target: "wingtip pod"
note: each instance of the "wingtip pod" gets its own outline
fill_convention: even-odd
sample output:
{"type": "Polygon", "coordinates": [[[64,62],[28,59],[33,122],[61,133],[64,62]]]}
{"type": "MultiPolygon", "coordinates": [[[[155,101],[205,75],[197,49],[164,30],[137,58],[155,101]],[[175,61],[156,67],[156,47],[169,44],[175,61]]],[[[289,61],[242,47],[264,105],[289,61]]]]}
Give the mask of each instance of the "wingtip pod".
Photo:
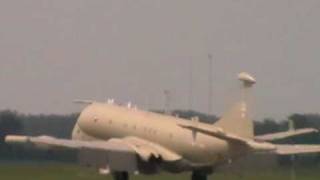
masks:
{"type": "Polygon", "coordinates": [[[239,72],[238,79],[238,80],[242,81],[245,88],[246,87],[252,87],[255,83],[256,85],[256,80],[253,76],[246,72],[241,72],[240,74],[239,72]]]}
{"type": "Polygon", "coordinates": [[[9,135],[5,137],[5,142],[9,144],[23,144],[28,142],[29,140],[30,139],[26,136],[13,135],[9,135]]]}

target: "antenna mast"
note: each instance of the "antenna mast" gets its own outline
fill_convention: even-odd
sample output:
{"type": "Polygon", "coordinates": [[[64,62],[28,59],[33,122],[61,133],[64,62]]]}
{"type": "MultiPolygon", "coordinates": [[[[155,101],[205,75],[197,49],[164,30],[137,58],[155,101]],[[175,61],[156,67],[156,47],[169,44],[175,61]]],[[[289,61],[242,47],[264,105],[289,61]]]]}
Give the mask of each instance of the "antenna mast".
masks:
{"type": "Polygon", "coordinates": [[[192,110],[193,106],[193,65],[192,58],[190,58],[189,63],[189,110],[192,110]]]}
{"type": "Polygon", "coordinates": [[[213,81],[212,74],[213,73],[212,69],[213,61],[212,54],[208,54],[208,59],[209,63],[208,68],[209,68],[208,71],[208,82],[209,80],[208,84],[209,88],[208,86],[208,114],[211,114],[212,110],[212,87],[213,89],[212,85],[213,81]]]}

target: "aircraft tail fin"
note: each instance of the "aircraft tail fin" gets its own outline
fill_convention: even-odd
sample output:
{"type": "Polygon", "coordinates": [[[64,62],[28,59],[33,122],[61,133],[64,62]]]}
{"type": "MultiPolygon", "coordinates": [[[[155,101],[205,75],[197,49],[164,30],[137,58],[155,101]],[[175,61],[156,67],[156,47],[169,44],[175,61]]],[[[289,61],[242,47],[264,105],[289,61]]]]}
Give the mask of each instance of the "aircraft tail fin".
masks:
{"type": "Polygon", "coordinates": [[[214,125],[221,128],[225,131],[241,137],[253,139],[254,137],[254,131],[253,122],[250,118],[248,112],[249,114],[248,100],[247,96],[249,91],[256,82],[256,81],[250,74],[243,72],[238,75],[238,79],[242,82],[242,96],[241,101],[235,104],[221,119],[217,121],[214,125]]]}

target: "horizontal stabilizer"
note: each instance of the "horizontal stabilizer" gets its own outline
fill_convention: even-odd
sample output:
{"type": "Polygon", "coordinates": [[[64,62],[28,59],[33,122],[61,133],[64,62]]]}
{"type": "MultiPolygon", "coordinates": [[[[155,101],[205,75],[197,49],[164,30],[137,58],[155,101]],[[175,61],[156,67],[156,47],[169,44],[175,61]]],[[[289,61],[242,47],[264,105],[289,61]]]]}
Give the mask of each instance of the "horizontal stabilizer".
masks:
{"type": "Polygon", "coordinates": [[[294,137],[309,134],[316,133],[320,132],[316,129],[310,128],[306,128],[304,129],[300,129],[294,130],[283,132],[275,133],[271,134],[267,134],[258,136],[255,137],[255,140],[260,141],[273,141],[285,139],[292,137],[294,137]]]}
{"type": "Polygon", "coordinates": [[[279,155],[285,155],[302,154],[319,153],[320,153],[320,145],[276,145],[276,149],[275,153],[279,155]]]}
{"type": "Polygon", "coordinates": [[[272,144],[263,142],[257,142],[251,139],[245,138],[226,132],[222,129],[214,126],[201,123],[201,124],[185,123],[181,124],[178,124],[180,127],[188,129],[197,133],[200,133],[218,138],[219,139],[224,140],[230,143],[239,144],[244,146],[253,151],[258,152],[265,152],[274,151],[276,147],[272,144]]]}

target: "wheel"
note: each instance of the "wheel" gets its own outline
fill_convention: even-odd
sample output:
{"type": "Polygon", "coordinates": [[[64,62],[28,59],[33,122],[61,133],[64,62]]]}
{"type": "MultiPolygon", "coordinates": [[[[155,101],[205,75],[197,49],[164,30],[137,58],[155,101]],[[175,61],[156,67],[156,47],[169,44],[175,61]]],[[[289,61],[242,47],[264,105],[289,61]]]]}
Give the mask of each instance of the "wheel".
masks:
{"type": "Polygon", "coordinates": [[[113,172],[112,175],[114,180],[129,180],[129,176],[128,172],[113,172]]]}
{"type": "Polygon", "coordinates": [[[191,176],[191,180],[207,180],[207,174],[203,172],[199,171],[193,171],[191,176]]]}

